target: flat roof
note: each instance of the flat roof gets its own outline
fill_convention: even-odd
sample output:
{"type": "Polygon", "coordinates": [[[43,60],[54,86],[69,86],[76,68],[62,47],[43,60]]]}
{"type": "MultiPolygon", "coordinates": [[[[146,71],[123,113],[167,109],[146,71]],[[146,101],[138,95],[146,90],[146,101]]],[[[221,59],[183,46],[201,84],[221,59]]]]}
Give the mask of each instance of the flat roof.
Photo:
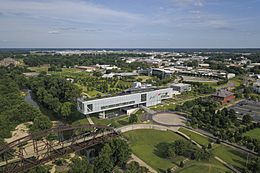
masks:
{"type": "Polygon", "coordinates": [[[106,98],[121,96],[133,94],[148,92],[153,91],[165,89],[172,89],[169,87],[164,87],[160,88],[156,87],[150,87],[146,88],[133,88],[129,89],[117,94],[118,95],[108,95],[101,97],[97,98],[97,97],[93,98],[89,98],[85,99],[83,98],[79,98],[77,99],[83,102],[94,100],[98,100],[106,98]]]}

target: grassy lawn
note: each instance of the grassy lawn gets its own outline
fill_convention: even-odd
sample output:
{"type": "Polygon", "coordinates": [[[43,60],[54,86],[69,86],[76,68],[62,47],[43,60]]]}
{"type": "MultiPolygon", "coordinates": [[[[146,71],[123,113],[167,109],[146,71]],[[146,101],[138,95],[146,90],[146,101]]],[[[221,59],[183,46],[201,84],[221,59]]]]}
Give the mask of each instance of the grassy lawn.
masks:
{"type": "Polygon", "coordinates": [[[166,142],[172,142],[178,139],[181,139],[182,137],[173,132],[169,131],[162,131],[146,129],[147,130],[137,130],[124,133],[123,136],[130,142],[130,146],[133,151],[134,154],[136,155],[145,162],[156,170],[160,172],[164,172],[167,168],[174,167],[175,165],[174,163],[178,164],[178,163],[185,158],[182,157],[176,157],[176,158],[173,162],[167,159],[165,159],[159,156],[156,152],[156,147],[159,143],[166,142]]]}
{"type": "Polygon", "coordinates": [[[213,154],[217,156],[226,162],[230,164],[236,168],[242,170],[240,169],[245,167],[247,155],[229,147],[223,145],[219,145],[213,149],[213,154]]]}
{"type": "Polygon", "coordinates": [[[150,107],[150,109],[158,111],[173,110],[171,111],[175,110],[176,106],[175,104],[171,103],[165,103],[167,104],[163,104],[150,107]]]}
{"type": "Polygon", "coordinates": [[[184,168],[180,169],[180,168],[175,172],[178,173],[222,173],[231,172],[230,170],[213,158],[208,161],[198,162],[200,161],[190,161],[186,163],[184,168]]]}
{"type": "Polygon", "coordinates": [[[248,136],[254,139],[260,140],[260,128],[258,128],[248,131],[247,132],[242,135],[244,136],[248,136]]]}
{"type": "Polygon", "coordinates": [[[88,125],[89,123],[87,119],[88,118],[83,118],[85,119],[81,119],[76,121],[72,123],[73,126],[84,125],[88,125]]]}
{"type": "Polygon", "coordinates": [[[207,146],[211,141],[206,137],[203,136],[193,132],[184,128],[180,128],[179,131],[185,134],[191,138],[193,140],[201,145],[207,146]]]}
{"type": "Polygon", "coordinates": [[[91,116],[91,118],[94,123],[94,124],[99,125],[110,125],[114,127],[119,127],[129,124],[128,121],[128,116],[126,115],[121,116],[110,119],[101,119],[97,117],[97,115],[93,116],[91,116]]]}

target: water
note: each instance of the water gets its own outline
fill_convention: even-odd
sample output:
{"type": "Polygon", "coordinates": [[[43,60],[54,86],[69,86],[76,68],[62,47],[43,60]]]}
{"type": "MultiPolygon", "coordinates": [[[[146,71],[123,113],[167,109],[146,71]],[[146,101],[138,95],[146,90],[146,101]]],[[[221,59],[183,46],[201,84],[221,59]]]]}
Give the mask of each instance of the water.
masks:
{"type": "Polygon", "coordinates": [[[25,99],[25,101],[34,107],[39,108],[39,105],[33,100],[32,95],[32,91],[31,90],[27,90],[26,93],[26,95],[24,99],[25,99]]]}

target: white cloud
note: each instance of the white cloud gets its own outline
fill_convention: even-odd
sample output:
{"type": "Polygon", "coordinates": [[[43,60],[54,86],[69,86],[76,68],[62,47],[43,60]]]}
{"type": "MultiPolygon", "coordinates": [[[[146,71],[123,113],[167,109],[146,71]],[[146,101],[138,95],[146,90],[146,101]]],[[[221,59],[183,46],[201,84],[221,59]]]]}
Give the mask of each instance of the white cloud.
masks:
{"type": "Polygon", "coordinates": [[[60,31],[56,30],[52,30],[47,32],[49,33],[47,34],[60,34],[60,31]]]}
{"type": "Polygon", "coordinates": [[[201,7],[204,6],[205,0],[172,0],[175,5],[182,6],[182,7],[193,6],[201,7]]]}

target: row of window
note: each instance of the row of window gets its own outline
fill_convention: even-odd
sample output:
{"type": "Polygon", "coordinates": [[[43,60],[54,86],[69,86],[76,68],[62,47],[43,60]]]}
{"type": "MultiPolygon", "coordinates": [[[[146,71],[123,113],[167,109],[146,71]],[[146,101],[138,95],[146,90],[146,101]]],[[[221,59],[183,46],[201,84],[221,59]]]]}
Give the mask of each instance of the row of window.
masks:
{"type": "Polygon", "coordinates": [[[108,105],[106,106],[102,106],[101,108],[102,110],[105,109],[116,107],[118,107],[126,105],[134,104],[136,102],[134,101],[128,101],[130,102],[125,102],[121,103],[108,105]]]}

